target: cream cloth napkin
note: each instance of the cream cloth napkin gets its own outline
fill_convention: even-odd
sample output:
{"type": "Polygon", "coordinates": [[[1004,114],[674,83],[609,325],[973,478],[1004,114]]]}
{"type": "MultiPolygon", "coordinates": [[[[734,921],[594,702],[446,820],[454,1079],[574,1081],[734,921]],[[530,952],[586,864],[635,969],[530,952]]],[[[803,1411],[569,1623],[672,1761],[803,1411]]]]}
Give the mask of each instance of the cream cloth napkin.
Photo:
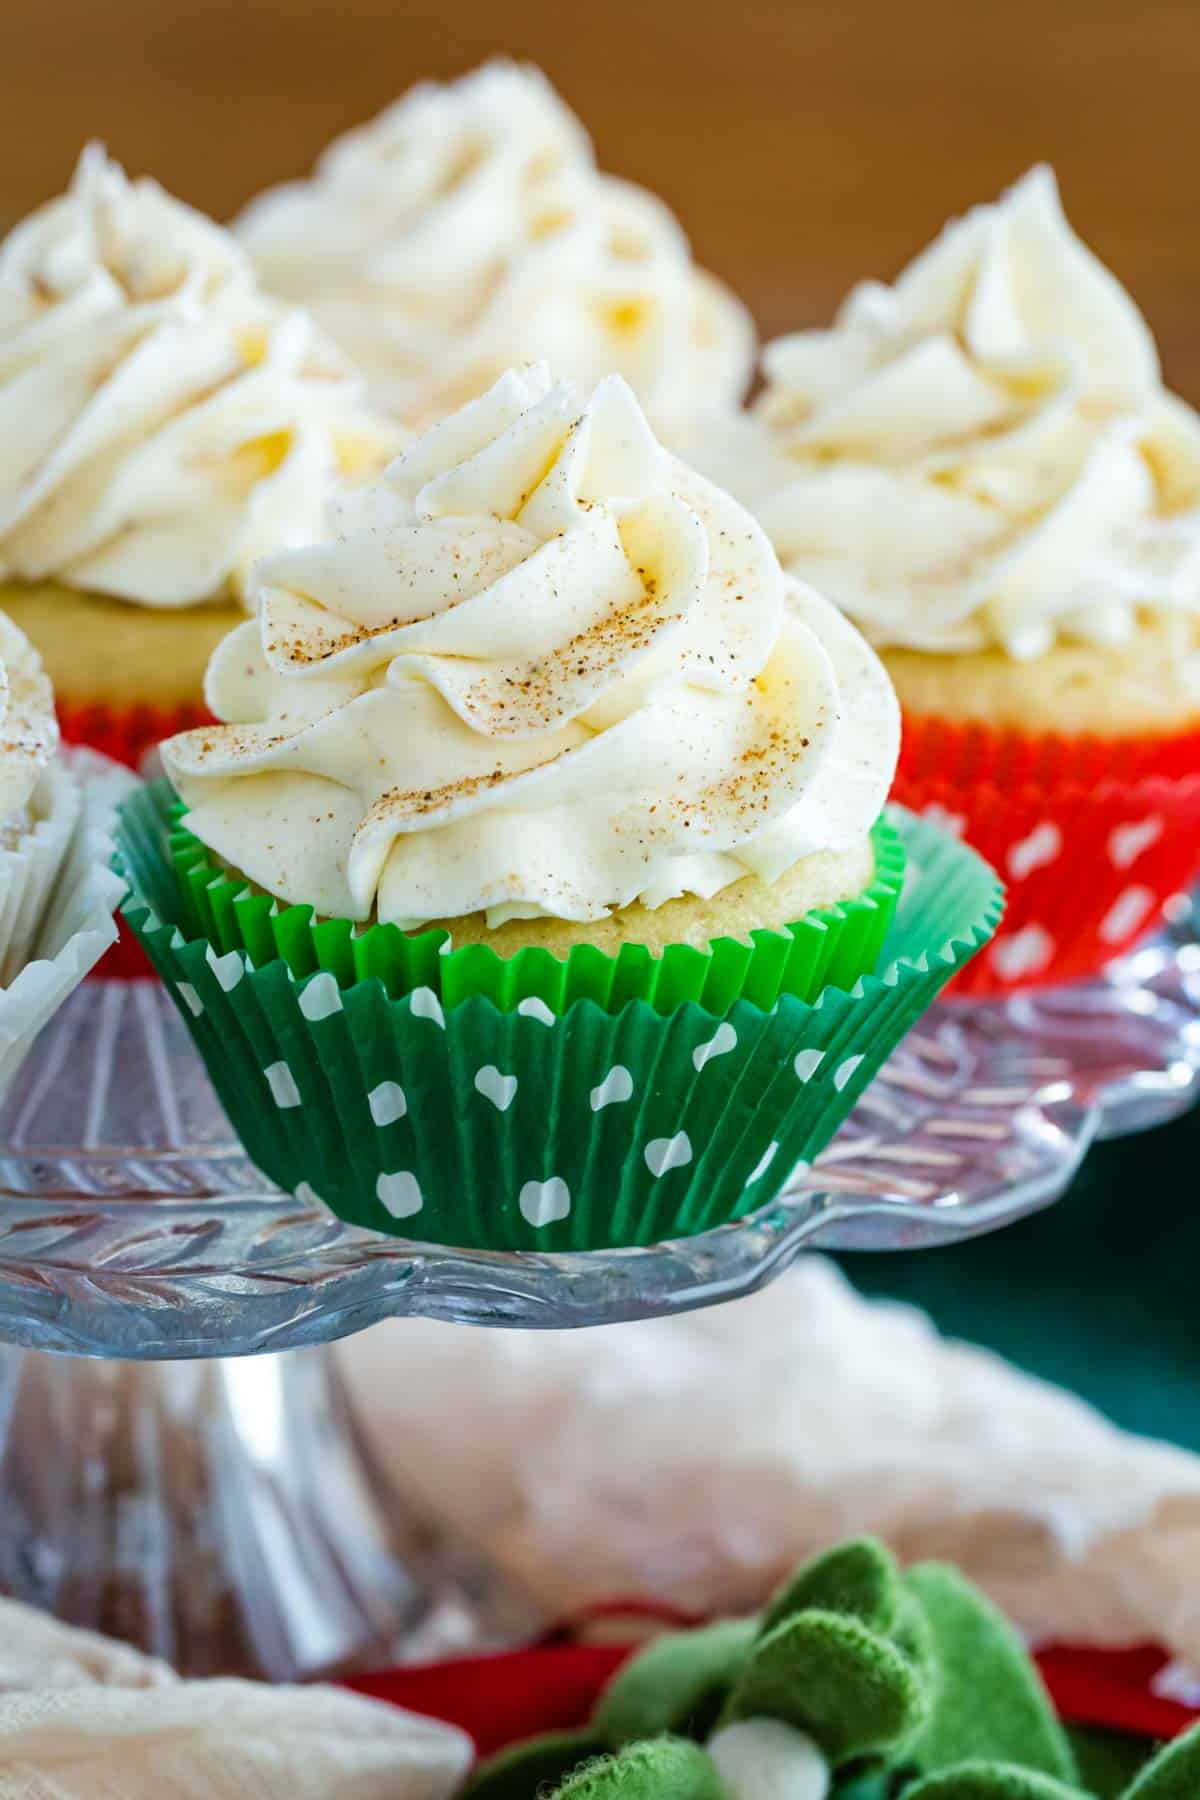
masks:
{"type": "Polygon", "coordinates": [[[494,1331],[419,1321],[393,1321],[341,1345],[342,1366],[373,1446],[400,1490],[449,1523],[556,1614],[601,1597],[652,1594],[707,1611],[752,1607],[793,1559],[842,1536],[871,1530],[888,1538],[904,1558],[947,1556],[962,1565],[1031,1634],[1111,1644],[1153,1637],[1200,1666],[1200,1458],[1122,1433],[1071,1395],[1021,1373],[992,1354],[941,1339],[926,1316],[902,1304],[863,1301],[828,1261],[810,1256],[770,1288],[739,1303],[658,1321],[555,1334],[494,1331]]]}
{"type": "Polygon", "coordinates": [[[446,1800],[458,1787],[471,1759],[471,1746],[463,1734],[417,1716],[328,1687],[273,1688],[238,1680],[179,1682],[165,1667],[101,1637],[61,1625],[24,1606],[0,1599],[0,1800],[446,1800]]]}

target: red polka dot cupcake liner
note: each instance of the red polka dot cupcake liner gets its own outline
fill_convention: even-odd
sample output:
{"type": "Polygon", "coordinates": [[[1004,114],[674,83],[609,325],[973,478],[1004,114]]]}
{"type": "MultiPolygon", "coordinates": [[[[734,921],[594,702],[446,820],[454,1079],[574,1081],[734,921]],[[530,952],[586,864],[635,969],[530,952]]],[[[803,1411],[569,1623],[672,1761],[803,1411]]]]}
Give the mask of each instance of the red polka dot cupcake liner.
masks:
{"type": "Polygon", "coordinates": [[[1200,732],[1165,739],[1077,740],[953,726],[940,721],[908,719],[894,797],[913,811],[961,837],[998,871],[1007,886],[1006,915],[993,941],[953,982],[954,994],[983,998],[1084,980],[1133,947],[1160,923],[1166,906],[1200,877],[1200,732]]]}
{"type": "Polygon", "coordinates": [[[96,965],[87,980],[157,980],[155,971],[144,950],[123,919],[118,918],[118,938],[96,965]]]}
{"type": "Polygon", "coordinates": [[[212,723],[211,714],[200,704],[169,706],[144,704],[123,708],[112,707],[101,703],[74,703],[59,696],[57,711],[64,742],[86,745],[136,770],[140,770],[144,757],[165,739],[177,733],[212,723]]]}

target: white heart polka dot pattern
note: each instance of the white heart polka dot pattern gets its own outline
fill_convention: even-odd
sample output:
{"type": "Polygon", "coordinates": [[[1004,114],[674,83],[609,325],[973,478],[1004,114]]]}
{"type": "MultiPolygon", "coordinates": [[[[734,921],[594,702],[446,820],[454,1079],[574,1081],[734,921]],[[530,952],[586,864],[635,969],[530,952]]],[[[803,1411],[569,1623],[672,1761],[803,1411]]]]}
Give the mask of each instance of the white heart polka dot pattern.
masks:
{"type": "Polygon", "coordinates": [[[836,1069],[833,1076],[833,1083],[836,1090],[842,1091],[853,1077],[865,1058],[861,1054],[852,1056],[844,1060],[836,1069]]]}
{"type": "Polygon", "coordinates": [[[671,1137],[654,1139],[646,1145],[644,1156],[647,1168],[657,1180],[673,1169],[685,1166],[692,1161],[693,1153],[691,1142],[686,1131],[680,1131],[671,1137]]]}
{"type": "Polygon", "coordinates": [[[519,1209],[526,1222],[535,1229],[561,1221],[569,1215],[571,1204],[570,1192],[566,1182],[559,1177],[552,1177],[544,1181],[527,1181],[520,1190],[518,1200],[519,1209]]]}
{"type": "Polygon", "coordinates": [[[422,986],[412,990],[409,1002],[412,1016],[429,1020],[443,1029],[445,1028],[445,1017],[440,999],[431,988],[422,986]]]}
{"type": "Polygon", "coordinates": [[[291,1069],[285,1061],[278,1061],[265,1069],[264,1073],[272,1098],[279,1109],[289,1109],[301,1106],[301,1096],[291,1069]]]}
{"type": "Polygon", "coordinates": [[[342,997],[335,978],[330,972],[323,972],[312,977],[300,994],[299,1006],[303,1016],[311,1022],[319,1022],[343,1010],[342,997]]]}
{"type": "Polygon", "coordinates": [[[374,1125],[383,1128],[405,1117],[408,1110],[406,1096],[402,1087],[394,1081],[387,1080],[374,1087],[368,1095],[368,1105],[374,1125]]]}
{"type": "Polygon", "coordinates": [[[738,1040],[735,1028],[727,1022],[722,1022],[712,1038],[697,1046],[693,1052],[693,1064],[698,1073],[713,1058],[725,1055],[736,1048],[738,1040]]]}
{"type": "Polygon", "coordinates": [[[406,1219],[420,1212],[424,1203],[421,1188],[416,1176],[408,1171],[379,1174],[376,1186],[377,1197],[390,1215],[396,1219],[406,1219]]]}
{"type": "Polygon", "coordinates": [[[777,1153],[779,1146],[777,1140],[770,1143],[748,1178],[745,1184],[747,1188],[755,1184],[769,1169],[777,1153]]]}
{"type": "MultiPolygon", "coordinates": [[[[558,1175],[521,1184],[516,1197],[521,1218],[532,1230],[541,1230],[567,1219],[573,1210],[570,1180],[558,1175]]],[[[427,1209],[429,1203],[422,1185],[424,1170],[386,1169],[375,1177],[375,1199],[390,1220],[405,1221],[427,1209]]],[[[692,1133],[683,1128],[640,1142],[640,1161],[656,1183],[696,1164],[697,1150],[692,1133]]],[[[293,989],[299,1014],[310,1024],[319,1024],[346,1010],[346,997],[331,971],[321,971],[293,989]]],[[[796,1053],[791,1062],[797,1081],[806,1085],[821,1075],[838,1093],[848,1086],[863,1062],[862,1054],[844,1056],[833,1066],[826,1048],[808,1047],[796,1053]]],[[[517,1109],[522,1084],[516,1071],[490,1062],[465,1075],[479,1098],[502,1115],[517,1109]]],[[[365,1092],[371,1123],[381,1131],[412,1118],[410,1091],[396,1079],[384,1079],[365,1092]]],[[[615,1062],[595,1085],[584,1088],[592,1115],[633,1102],[638,1090],[637,1069],[615,1062]]],[[[738,1030],[728,1018],[718,1023],[687,1052],[697,1074],[744,1048],[738,1030]]],[[[263,1070],[274,1105],[284,1111],[304,1106],[294,1068],[282,1057],[263,1070]]],[[[447,1015],[439,995],[423,986],[409,994],[411,1014],[445,1032],[447,1015]]],[[[244,954],[232,953],[220,958],[210,955],[209,962],[226,993],[253,970],[244,954]]],[[[777,1137],[766,1145],[741,1187],[748,1190],[765,1180],[782,1147],[777,1137]]],[[[525,1018],[551,1029],[562,1024],[544,1001],[530,996],[516,1010],[525,1018]]],[[[175,982],[180,1003],[196,1016],[204,1010],[203,1001],[192,984],[175,982]]],[[[315,1208],[326,1204],[308,1181],[302,1181],[293,1189],[298,1205],[315,1208]]],[[[622,1154],[639,1155],[640,1115],[636,1107],[631,1115],[635,1137],[622,1154]]],[[[719,1089],[707,1083],[694,1091],[714,1095],[720,1107],[719,1089]]],[[[736,1057],[728,1080],[737,1082],[741,1059],[736,1057]]],[[[422,1057],[417,1063],[418,1072],[428,1068],[422,1057]]]]}
{"type": "Polygon", "coordinates": [[[994,942],[990,951],[992,966],[1003,981],[1016,982],[1048,967],[1055,953],[1055,940],[1041,924],[1033,923],[1012,932],[1001,934],[994,942]]]}
{"type": "Polygon", "coordinates": [[[1154,891],[1146,886],[1132,885],[1121,892],[1099,924],[1098,935],[1105,944],[1119,944],[1138,928],[1148,916],[1155,900],[1154,891]]]}
{"type": "Polygon", "coordinates": [[[211,945],[206,945],[206,959],[221,989],[227,993],[232,992],[245,976],[246,967],[244,955],[240,950],[232,950],[219,957],[211,945]]]}
{"type": "MultiPolygon", "coordinates": [[[[558,1176],[523,1184],[517,1200],[523,1220],[536,1230],[563,1221],[571,1212],[571,1195],[567,1181],[558,1176]]],[[[426,1205],[418,1175],[409,1169],[383,1172],[377,1179],[376,1197],[390,1217],[399,1221],[413,1216],[426,1205]]],[[[695,1162],[695,1151],[689,1131],[681,1129],[672,1134],[651,1138],[642,1149],[643,1164],[656,1181],[695,1162]]],[[[345,1000],[333,974],[323,970],[296,991],[301,1015],[316,1024],[344,1010],[345,1000]]],[[[390,1079],[378,1083],[365,1095],[372,1122],[380,1130],[397,1124],[410,1116],[409,1097],[400,1082],[390,1079]]],[[[488,1062],[470,1077],[477,1095],[503,1115],[518,1101],[518,1076],[488,1062]]],[[[630,1102],[635,1097],[635,1077],[629,1066],[615,1063],[599,1083],[586,1090],[592,1114],[630,1102]]],[[[739,1032],[728,1019],[693,1047],[690,1058],[697,1073],[739,1049],[739,1032]]],[[[298,1108],[302,1102],[296,1078],[283,1058],[264,1071],[275,1104],[282,1109],[298,1108]]],[[[445,1030],[445,1009],[432,988],[415,989],[409,999],[413,1015],[445,1030]]],[[[793,1060],[794,1073],[801,1084],[810,1083],[826,1063],[827,1051],[814,1047],[798,1051],[793,1060]]],[[[554,1027],[560,1022],[544,1002],[532,996],[521,1002],[517,1012],[539,1023],[554,1027]]],[[[829,1079],[839,1093],[850,1083],[864,1059],[860,1054],[841,1058],[829,1079]]],[[[779,1151],[779,1140],[771,1140],[743,1184],[748,1189],[767,1175],[779,1151]]],[[[308,1182],[299,1184],[296,1198],[305,1205],[322,1203],[308,1182]]],[[[185,1004],[200,1003],[195,990],[180,982],[176,987],[185,1004]]],[[[233,959],[220,959],[227,983],[236,972],[233,959]]],[[[246,971],[243,959],[235,964],[239,981],[246,971]]]]}
{"type": "Polygon", "coordinates": [[[1164,822],[1160,815],[1152,815],[1142,820],[1126,823],[1113,828],[1108,837],[1107,848],[1109,858],[1115,868],[1123,871],[1131,867],[1134,862],[1162,836],[1164,829],[1164,822]]]}
{"type": "Polygon", "coordinates": [[[1049,821],[1040,822],[1025,838],[1011,845],[1006,858],[1008,875],[1015,881],[1023,880],[1036,871],[1051,864],[1060,856],[1063,846],[1063,835],[1058,825],[1049,821]]]}
{"type": "Polygon", "coordinates": [[[589,1096],[591,1111],[598,1112],[610,1105],[624,1103],[632,1097],[634,1089],[630,1071],[622,1065],[615,1065],[608,1073],[600,1084],[592,1088],[589,1096]]]}
{"type": "Polygon", "coordinates": [[[546,1026],[554,1026],[557,1017],[547,1003],[538,997],[528,997],[519,1002],[516,1010],[520,1016],[534,1020],[546,1026]]]}
{"type": "Polygon", "coordinates": [[[486,1065],[475,1074],[474,1083],[476,1090],[502,1113],[510,1107],[517,1093],[518,1083],[515,1076],[505,1075],[493,1065],[486,1065]]]}

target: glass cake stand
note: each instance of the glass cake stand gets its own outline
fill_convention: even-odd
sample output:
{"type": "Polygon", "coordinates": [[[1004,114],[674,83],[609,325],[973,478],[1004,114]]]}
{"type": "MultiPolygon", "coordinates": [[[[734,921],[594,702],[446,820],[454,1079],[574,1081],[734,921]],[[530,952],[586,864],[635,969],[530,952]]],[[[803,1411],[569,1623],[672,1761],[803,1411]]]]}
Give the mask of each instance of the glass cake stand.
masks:
{"type": "MultiPolygon", "coordinates": [[[[762,1286],[809,1246],[901,1250],[995,1228],[1053,1199],[1066,1186],[1096,1127],[1097,1110],[1036,1059],[1024,1063],[970,1010],[937,1006],[901,1046],[827,1151],[777,1200],[739,1224],[652,1249],[555,1256],[456,1252],[355,1230],[269,1186],[235,1142],[184,1027],[156,981],[91,982],[78,991],[41,1037],[0,1117],[0,1425],[0,1588],[71,1619],[129,1639],[191,1673],[237,1671],[287,1679],[515,1637],[534,1622],[526,1606],[390,1494],[360,1444],[323,1345],[392,1314],[424,1315],[485,1325],[560,1328],[647,1317],[722,1301],[762,1286]]],[[[398,1362],[396,1382],[421,1375],[398,1362]]]]}
{"type": "Polygon", "coordinates": [[[1164,932],[1112,964],[1093,980],[1015,995],[1005,1000],[953,1002],[972,1031],[989,1040],[996,1066],[1026,1073],[1037,1069],[1047,1083],[1067,1082],[1081,1101],[1099,1108],[1099,1137],[1117,1137],[1159,1126],[1187,1110],[1200,1094],[1200,943],[1197,932],[1197,900],[1193,897],[1178,900],[1164,932]]]}

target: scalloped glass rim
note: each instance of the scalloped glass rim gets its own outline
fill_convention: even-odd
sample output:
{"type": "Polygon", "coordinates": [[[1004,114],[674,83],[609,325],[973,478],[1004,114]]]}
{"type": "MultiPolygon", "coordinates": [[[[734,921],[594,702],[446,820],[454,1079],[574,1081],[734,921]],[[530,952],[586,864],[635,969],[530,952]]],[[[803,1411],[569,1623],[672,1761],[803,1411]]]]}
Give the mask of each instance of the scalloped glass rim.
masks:
{"type": "Polygon", "coordinates": [[[73,1354],[143,1359],[244,1355],[326,1342],[392,1316],[420,1316],[488,1326],[558,1329],[657,1316],[736,1298],[766,1284],[808,1248],[908,1251],[996,1229],[1055,1199],[1087,1148],[1096,1116],[1067,1091],[1044,1095],[1042,1073],[979,1033],[977,1010],[939,1004],[914,1028],[819,1163],[749,1217],[701,1235],[644,1248],[592,1253],[451,1250],[362,1231],[269,1186],[234,1140],[182,1018],[159,983],[87,982],[48,1027],[5,1113],[0,1200],[0,1331],[7,1340],[73,1354]],[[100,1119],[99,1137],[77,1148],[79,1122],[100,1119]]]}

